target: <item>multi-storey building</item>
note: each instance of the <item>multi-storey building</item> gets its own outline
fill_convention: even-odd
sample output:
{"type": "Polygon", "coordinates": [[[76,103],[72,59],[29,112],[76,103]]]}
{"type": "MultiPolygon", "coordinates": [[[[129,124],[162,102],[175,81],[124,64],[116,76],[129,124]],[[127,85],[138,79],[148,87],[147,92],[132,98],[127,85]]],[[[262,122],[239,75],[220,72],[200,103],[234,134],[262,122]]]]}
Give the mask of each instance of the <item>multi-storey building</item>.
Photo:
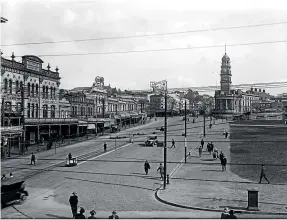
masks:
{"type": "MultiPolygon", "coordinates": [[[[2,92],[1,90],[2,98],[2,102],[6,109],[12,112],[19,117],[23,114],[24,121],[22,121],[21,125],[24,129],[24,140],[25,144],[32,144],[38,142],[41,137],[48,139],[55,135],[61,133],[61,125],[65,125],[71,121],[59,119],[59,94],[58,96],[60,82],[59,69],[56,67],[55,71],[52,71],[50,65],[48,64],[46,69],[43,68],[43,61],[39,58],[35,56],[29,55],[22,57],[22,62],[17,62],[13,53],[10,60],[2,57],[1,58],[2,92]],[[23,109],[21,109],[22,105],[23,101],[23,109]]],[[[5,119],[6,114],[5,112],[4,117],[5,119]]]]}
{"type": "MultiPolygon", "coordinates": [[[[150,111],[151,115],[162,116],[166,115],[165,114],[165,96],[160,94],[156,95],[151,95],[150,98],[150,111]]],[[[177,115],[179,112],[179,105],[172,96],[168,95],[167,96],[167,114],[170,115],[177,115]]]]}

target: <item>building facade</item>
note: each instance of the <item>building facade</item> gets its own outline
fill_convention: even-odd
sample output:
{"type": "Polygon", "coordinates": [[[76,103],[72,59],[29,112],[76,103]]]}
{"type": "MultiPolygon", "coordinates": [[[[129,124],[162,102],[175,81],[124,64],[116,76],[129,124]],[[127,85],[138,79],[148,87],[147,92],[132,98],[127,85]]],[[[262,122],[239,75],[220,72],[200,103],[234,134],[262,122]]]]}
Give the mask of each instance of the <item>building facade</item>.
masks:
{"type": "Polygon", "coordinates": [[[4,118],[11,116],[12,111],[14,116],[21,118],[23,115],[23,119],[21,125],[24,130],[24,135],[22,143],[31,144],[37,143],[42,135],[46,140],[47,138],[58,132],[59,121],[55,120],[59,117],[59,97],[58,95],[60,82],[59,69],[56,67],[55,71],[52,71],[49,63],[46,70],[43,66],[44,62],[38,57],[31,55],[23,56],[21,62],[16,61],[14,52],[11,57],[11,60],[1,57],[1,82],[2,84],[1,89],[3,109],[9,109],[9,114],[4,110],[4,118]]]}

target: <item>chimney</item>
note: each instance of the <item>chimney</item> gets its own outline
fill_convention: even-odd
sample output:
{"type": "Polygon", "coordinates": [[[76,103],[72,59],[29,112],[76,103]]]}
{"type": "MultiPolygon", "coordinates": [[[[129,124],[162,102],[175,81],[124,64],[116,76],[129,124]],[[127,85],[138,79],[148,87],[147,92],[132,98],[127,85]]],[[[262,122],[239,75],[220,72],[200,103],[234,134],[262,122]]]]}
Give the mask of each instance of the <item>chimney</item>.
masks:
{"type": "Polygon", "coordinates": [[[261,89],[259,89],[259,92],[261,92],[261,89]]]}
{"type": "Polygon", "coordinates": [[[265,93],[265,89],[263,89],[263,93],[265,93]]]}
{"type": "Polygon", "coordinates": [[[251,91],[253,91],[253,88],[251,86],[251,91]]]}
{"type": "Polygon", "coordinates": [[[257,88],[255,88],[255,92],[257,92],[257,88]]]}

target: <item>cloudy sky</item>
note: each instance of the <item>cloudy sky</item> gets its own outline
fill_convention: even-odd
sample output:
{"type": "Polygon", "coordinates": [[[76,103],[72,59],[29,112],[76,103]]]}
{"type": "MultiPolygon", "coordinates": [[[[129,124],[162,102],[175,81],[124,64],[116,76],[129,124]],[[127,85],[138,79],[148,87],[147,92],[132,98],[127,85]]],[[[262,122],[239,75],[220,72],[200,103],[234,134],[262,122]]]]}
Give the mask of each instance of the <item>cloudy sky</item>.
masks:
{"type": "MultiPolygon", "coordinates": [[[[16,1],[10,0],[3,3],[1,9],[1,14],[10,21],[1,25],[1,45],[7,45],[21,43],[56,41],[98,38],[108,38],[146,34],[153,34],[217,28],[280,22],[287,22],[287,6],[284,0],[263,1],[235,0],[204,0],[198,1],[186,0],[118,0],[76,1],[16,1]]],[[[125,51],[151,50],[177,48],[189,48],[194,47],[237,44],[272,41],[287,41],[287,23],[277,25],[258,27],[155,36],[77,42],[1,47],[5,56],[11,56],[13,51],[16,56],[94,53],[110,53],[74,56],[40,56],[44,61],[45,68],[49,62],[53,69],[59,66],[62,88],[70,89],[79,86],[90,86],[97,75],[105,78],[105,83],[123,89],[148,89],[150,81],[166,79],[169,87],[179,87],[219,85],[220,60],[224,54],[224,46],[211,48],[149,52],[112,54],[112,52],[125,51]]],[[[232,78],[233,84],[287,81],[287,42],[282,43],[250,45],[246,46],[227,46],[227,53],[232,61],[232,78]]],[[[287,92],[287,87],[267,90],[276,93],[287,92]]]]}

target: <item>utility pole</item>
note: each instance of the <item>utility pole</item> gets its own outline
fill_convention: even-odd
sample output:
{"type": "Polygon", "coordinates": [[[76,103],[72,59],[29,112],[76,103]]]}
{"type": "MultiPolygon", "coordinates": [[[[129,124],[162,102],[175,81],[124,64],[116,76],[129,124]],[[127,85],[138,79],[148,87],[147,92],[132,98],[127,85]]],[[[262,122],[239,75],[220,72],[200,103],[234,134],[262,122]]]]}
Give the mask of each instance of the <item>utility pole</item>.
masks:
{"type": "Polygon", "coordinates": [[[24,84],[23,82],[21,89],[20,87],[21,91],[21,110],[22,116],[21,114],[22,118],[22,126],[23,132],[22,137],[22,141],[21,154],[24,154],[25,146],[26,142],[25,138],[26,140],[25,134],[26,136],[25,127],[25,110],[24,95],[24,84]]]}
{"type": "Polygon", "coordinates": [[[203,135],[205,138],[206,132],[205,127],[206,127],[205,123],[206,125],[205,111],[204,113],[204,117],[203,115],[204,119],[204,123],[203,127],[204,125],[203,130],[203,135]]]}
{"type": "Polygon", "coordinates": [[[186,162],[187,155],[186,157],[187,153],[187,146],[185,145],[187,145],[186,141],[187,133],[186,135],[187,131],[187,114],[186,103],[186,99],[185,101],[185,134],[184,132],[185,136],[184,144],[185,146],[185,164],[187,161],[186,162]]]}
{"type": "Polygon", "coordinates": [[[165,123],[164,140],[164,190],[166,187],[166,183],[167,169],[166,165],[167,167],[167,89],[165,92],[165,123]]]}

